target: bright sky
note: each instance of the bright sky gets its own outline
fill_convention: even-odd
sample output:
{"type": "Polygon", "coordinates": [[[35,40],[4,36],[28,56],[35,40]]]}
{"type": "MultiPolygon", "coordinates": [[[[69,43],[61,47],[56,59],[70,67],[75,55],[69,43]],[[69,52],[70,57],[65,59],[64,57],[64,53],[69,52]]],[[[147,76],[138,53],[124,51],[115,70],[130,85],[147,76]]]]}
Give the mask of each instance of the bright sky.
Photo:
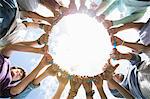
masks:
{"type": "MultiPolygon", "coordinates": [[[[54,58],[54,62],[55,62],[60,65],[63,69],[68,71],[72,74],[89,75],[95,75],[99,72],[100,66],[104,64],[110,52],[112,47],[110,44],[109,36],[103,26],[94,19],[91,18],[86,15],[81,15],[77,14],[75,15],[71,15],[63,18],[53,29],[50,38],[49,42],[50,48],[50,52],[53,56],[54,58]]],[[[29,95],[28,95],[26,99],[31,99],[31,97],[34,99],[51,99],[51,98],[54,94],[58,86],[57,78],[53,77],[49,77],[42,81],[42,82],[40,87],[35,90],[29,95]]],[[[37,65],[39,60],[41,59],[42,55],[30,53],[14,53],[11,58],[11,62],[12,61],[14,65],[22,66],[24,68],[29,72],[31,72],[37,65]]],[[[121,32],[117,35],[121,38],[127,41],[130,41],[135,42],[138,38],[137,32],[134,30],[124,31],[126,32],[133,32],[132,34],[128,35],[128,33],[121,32]]],[[[37,39],[43,32],[42,30],[38,29],[28,29],[29,33],[26,35],[26,39],[29,40],[37,39]]],[[[75,99],[85,99],[85,96],[83,88],[81,87],[75,99]]],[[[61,99],[66,99],[70,87],[68,83],[61,97],[61,99]]],[[[120,69],[121,71],[119,72],[127,72],[127,67],[126,69],[124,65],[128,65],[129,64],[127,61],[123,60],[119,62],[124,68],[120,69]]],[[[108,99],[115,99],[109,92],[105,82],[104,87],[104,91],[107,93],[108,99]]],[[[116,11],[109,16],[113,19],[118,18],[116,11]]],[[[118,47],[119,50],[123,52],[129,51],[131,50],[126,48],[124,49],[118,47]]],[[[96,92],[94,95],[94,99],[100,99],[99,94],[96,92]]],[[[44,11],[42,10],[37,10],[41,12],[39,13],[46,12],[44,8],[39,7],[40,9],[44,9],[44,11]]],[[[95,89],[96,90],[95,85],[93,89],[95,89]]],[[[41,14],[44,15],[45,13],[41,14]]],[[[94,0],[97,1],[99,0],[94,0]]]]}

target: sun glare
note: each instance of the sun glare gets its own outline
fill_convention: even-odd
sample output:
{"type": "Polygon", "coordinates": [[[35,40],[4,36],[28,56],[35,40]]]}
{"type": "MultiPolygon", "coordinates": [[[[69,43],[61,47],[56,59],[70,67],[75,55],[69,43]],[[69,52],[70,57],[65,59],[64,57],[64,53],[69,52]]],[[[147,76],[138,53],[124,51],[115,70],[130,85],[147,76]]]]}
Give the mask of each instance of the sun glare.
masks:
{"type": "Polygon", "coordinates": [[[99,74],[101,71],[102,73],[102,68],[100,68],[104,65],[108,58],[112,47],[111,45],[109,36],[106,30],[103,26],[102,24],[98,23],[95,19],[88,16],[89,15],[81,14],[71,14],[73,15],[69,15],[62,18],[56,26],[55,25],[50,36],[49,42],[50,52],[52,55],[54,59],[54,62],[59,65],[62,69],[67,71],[71,74],[82,75],[87,76],[91,76],[99,74]]]}

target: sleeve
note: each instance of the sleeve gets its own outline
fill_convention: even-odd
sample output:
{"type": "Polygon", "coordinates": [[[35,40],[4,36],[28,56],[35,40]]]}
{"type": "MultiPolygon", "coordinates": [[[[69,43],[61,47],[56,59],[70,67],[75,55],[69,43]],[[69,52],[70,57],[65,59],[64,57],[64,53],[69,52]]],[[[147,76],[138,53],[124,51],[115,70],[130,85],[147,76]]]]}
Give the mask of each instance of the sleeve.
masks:
{"type": "Polygon", "coordinates": [[[130,15],[119,20],[113,21],[113,26],[116,25],[128,23],[132,22],[140,18],[144,15],[145,11],[146,10],[143,11],[134,13],[130,15]]]}
{"type": "Polygon", "coordinates": [[[114,97],[120,98],[124,98],[119,92],[117,89],[109,89],[111,93],[114,97]]]}
{"type": "Polygon", "coordinates": [[[134,65],[138,66],[139,63],[141,63],[141,58],[138,54],[132,53],[132,58],[129,60],[132,65],[134,65]]]}
{"type": "Polygon", "coordinates": [[[11,95],[10,91],[11,87],[9,87],[1,91],[0,92],[1,93],[0,96],[2,98],[8,98],[14,96],[12,95],[11,95]]]}
{"type": "Polygon", "coordinates": [[[27,95],[31,93],[32,90],[40,86],[41,85],[38,85],[36,86],[31,83],[31,84],[27,86],[27,87],[24,91],[17,95],[12,98],[13,99],[25,99],[27,95]]]}
{"type": "Polygon", "coordinates": [[[105,16],[109,15],[118,5],[119,4],[119,0],[115,0],[103,13],[105,16]]]}

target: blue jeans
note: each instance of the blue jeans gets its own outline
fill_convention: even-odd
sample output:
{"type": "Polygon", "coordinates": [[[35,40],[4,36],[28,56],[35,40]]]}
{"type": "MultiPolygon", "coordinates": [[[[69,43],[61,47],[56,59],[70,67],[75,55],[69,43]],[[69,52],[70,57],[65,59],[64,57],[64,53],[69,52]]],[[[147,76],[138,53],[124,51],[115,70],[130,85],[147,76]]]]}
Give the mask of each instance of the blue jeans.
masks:
{"type": "Polygon", "coordinates": [[[16,10],[16,8],[15,4],[13,0],[0,0],[0,38],[1,38],[6,35],[6,34],[10,27],[15,18],[17,8],[16,10]]]}
{"type": "Polygon", "coordinates": [[[25,90],[16,96],[11,99],[25,99],[28,94],[34,89],[38,87],[39,86],[32,85],[34,84],[29,84],[25,90]]]}

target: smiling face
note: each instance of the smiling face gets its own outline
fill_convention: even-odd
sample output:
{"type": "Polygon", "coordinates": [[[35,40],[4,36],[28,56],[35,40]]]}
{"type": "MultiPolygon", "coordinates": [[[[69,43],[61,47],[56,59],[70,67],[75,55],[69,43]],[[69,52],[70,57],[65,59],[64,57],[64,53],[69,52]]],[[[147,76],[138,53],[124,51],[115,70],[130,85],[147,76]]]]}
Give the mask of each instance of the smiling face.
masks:
{"type": "Polygon", "coordinates": [[[16,81],[20,80],[24,77],[24,73],[25,74],[23,70],[19,68],[13,68],[12,70],[11,68],[12,81],[16,81]]]}

